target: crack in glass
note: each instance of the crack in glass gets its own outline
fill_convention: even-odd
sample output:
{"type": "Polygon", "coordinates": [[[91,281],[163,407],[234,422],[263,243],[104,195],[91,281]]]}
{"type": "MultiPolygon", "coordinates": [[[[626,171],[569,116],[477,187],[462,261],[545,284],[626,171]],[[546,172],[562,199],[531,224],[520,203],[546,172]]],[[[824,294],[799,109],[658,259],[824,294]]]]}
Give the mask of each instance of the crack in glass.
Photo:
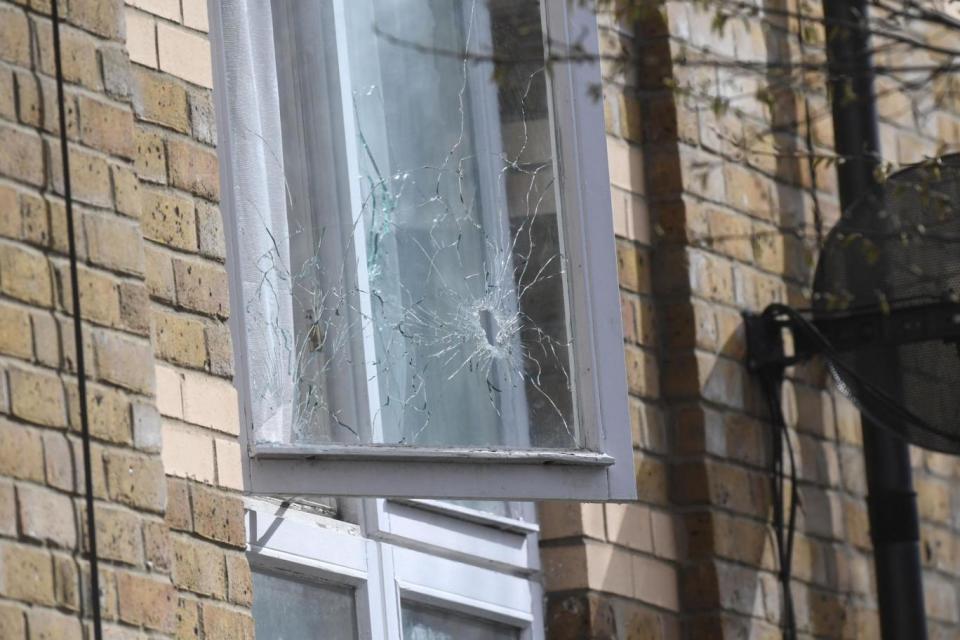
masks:
{"type": "MultiPolygon", "coordinates": [[[[298,65],[300,79],[279,73],[286,201],[285,219],[263,213],[241,228],[241,244],[255,265],[256,282],[246,282],[243,294],[253,388],[255,439],[262,443],[380,443],[425,446],[539,448],[582,448],[576,411],[566,271],[549,106],[549,74],[545,65],[530,62],[532,49],[545,59],[539,2],[509,0],[442,2],[427,0],[361,0],[339,17],[327,6],[323,43],[305,48],[311,59],[298,65]],[[338,132],[343,138],[333,163],[320,147],[335,148],[338,132]]],[[[279,36],[278,69],[291,56],[281,48],[305,47],[303,42],[279,36]]],[[[287,22],[274,15],[277,30],[287,22]]]]}

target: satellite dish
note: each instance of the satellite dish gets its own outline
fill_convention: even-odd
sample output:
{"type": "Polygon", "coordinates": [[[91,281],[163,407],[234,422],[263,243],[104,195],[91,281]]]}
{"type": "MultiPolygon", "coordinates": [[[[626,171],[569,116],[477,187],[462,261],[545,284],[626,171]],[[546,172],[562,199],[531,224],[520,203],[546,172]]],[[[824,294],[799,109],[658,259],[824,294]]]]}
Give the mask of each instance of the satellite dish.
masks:
{"type": "Polygon", "coordinates": [[[960,453],[960,153],[899,170],[884,182],[880,202],[859,208],[865,214],[845,217],[831,231],[821,252],[814,281],[813,323],[830,344],[827,362],[842,391],[871,419],[896,432],[912,444],[949,453],[960,453]]]}

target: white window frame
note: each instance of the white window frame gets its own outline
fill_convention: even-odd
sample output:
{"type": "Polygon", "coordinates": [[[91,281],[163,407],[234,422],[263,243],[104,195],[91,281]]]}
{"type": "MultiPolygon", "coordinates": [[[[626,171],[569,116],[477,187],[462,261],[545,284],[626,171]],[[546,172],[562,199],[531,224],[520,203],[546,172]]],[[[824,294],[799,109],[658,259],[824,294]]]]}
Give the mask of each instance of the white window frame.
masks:
{"type": "Polygon", "coordinates": [[[383,594],[381,571],[380,547],[375,541],[362,537],[359,527],[330,518],[317,516],[264,500],[248,499],[246,512],[247,554],[252,570],[258,569],[308,582],[323,582],[354,589],[357,630],[360,638],[387,638],[386,621],[382,614],[383,594]]]}
{"type": "MultiPolygon", "coordinates": [[[[573,45],[593,56],[593,61],[553,64],[548,73],[551,91],[550,118],[554,133],[555,165],[563,185],[560,196],[568,271],[568,305],[573,315],[573,345],[578,414],[585,438],[583,450],[406,447],[389,445],[257,445],[252,440],[250,383],[244,348],[244,314],[238,278],[231,278],[231,324],[235,338],[236,382],[241,400],[241,442],[249,455],[244,457],[245,488],[251,492],[266,495],[318,495],[525,500],[542,499],[595,500],[629,500],[637,497],[627,395],[602,101],[596,98],[594,89],[601,82],[596,14],[588,6],[561,1],[541,0],[547,39],[562,51],[573,45]]],[[[228,266],[243,256],[231,211],[240,204],[234,196],[232,132],[224,82],[227,54],[224,47],[222,3],[210,0],[221,172],[228,266]]]]}
{"type": "Polygon", "coordinates": [[[321,582],[354,589],[358,636],[363,639],[402,640],[401,604],[405,600],[517,628],[522,640],[544,640],[543,589],[538,580],[537,525],[491,516],[452,505],[430,504],[439,515],[449,506],[450,515],[434,521],[429,511],[409,514],[410,522],[420,520],[434,548],[412,548],[410,538],[383,535],[391,528],[380,501],[366,501],[359,526],[291,507],[285,508],[275,501],[247,498],[247,550],[252,568],[308,582],[321,582]],[[472,519],[473,531],[444,529],[465,514],[472,519]],[[528,561],[499,562],[520,546],[529,551],[528,561]]]}
{"type": "Polygon", "coordinates": [[[514,507],[521,511],[517,518],[497,515],[441,501],[369,499],[363,501],[366,532],[371,538],[425,552],[444,555],[479,565],[507,571],[538,571],[540,567],[536,535],[538,530],[534,503],[515,503],[514,507]]]}
{"type": "MultiPolygon", "coordinates": [[[[397,546],[383,545],[384,563],[384,588],[393,590],[393,597],[387,597],[387,621],[400,623],[402,602],[409,601],[517,628],[521,640],[544,640],[544,624],[537,614],[542,593],[537,584],[524,577],[512,575],[397,546]],[[390,605],[398,606],[392,611],[390,605]]],[[[400,626],[392,637],[402,638],[400,626]]]]}

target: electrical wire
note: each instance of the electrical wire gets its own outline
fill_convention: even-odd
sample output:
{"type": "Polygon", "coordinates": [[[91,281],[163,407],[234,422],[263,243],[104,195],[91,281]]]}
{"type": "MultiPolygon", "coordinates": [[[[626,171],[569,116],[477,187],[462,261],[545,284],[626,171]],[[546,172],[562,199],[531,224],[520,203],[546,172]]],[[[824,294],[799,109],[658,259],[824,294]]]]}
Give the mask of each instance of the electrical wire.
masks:
{"type": "Polygon", "coordinates": [[[90,565],[90,599],[92,611],[93,634],[94,640],[103,640],[101,613],[99,571],[99,561],[96,537],[96,527],[92,472],[92,459],[87,404],[85,364],[83,346],[82,320],[80,306],[78,267],[70,174],[62,63],[62,56],[59,23],[58,0],[52,0],[52,28],[59,117],[59,126],[64,195],[66,215],[72,301],[76,372],[78,384],[79,414],[81,425],[82,450],[84,469],[86,514],[88,545],[88,558],[90,565]]]}
{"type": "Polygon", "coordinates": [[[783,627],[785,640],[795,640],[797,635],[795,612],[792,591],[792,561],[795,535],[797,506],[798,502],[796,461],[793,446],[784,417],[780,397],[782,375],[761,375],[761,383],[767,403],[772,427],[771,440],[772,447],[771,466],[771,476],[773,499],[773,514],[776,548],[779,570],[778,577],[782,588],[783,614],[781,621],[783,627]],[[785,517],[784,510],[787,494],[787,473],[789,473],[789,506],[785,517]],[[784,450],[788,456],[785,462],[784,450]],[[784,467],[788,462],[788,470],[784,467]]]}
{"type": "Polygon", "coordinates": [[[960,447],[960,435],[940,428],[927,422],[906,408],[895,398],[882,389],[862,377],[849,365],[842,360],[839,353],[813,323],[798,311],[784,304],[771,304],[764,310],[764,315],[772,319],[787,318],[791,329],[824,357],[839,390],[866,416],[879,425],[903,437],[905,432],[902,426],[899,430],[890,426],[895,424],[909,426],[926,437],[925,447],[951,452],[960,447]]]}

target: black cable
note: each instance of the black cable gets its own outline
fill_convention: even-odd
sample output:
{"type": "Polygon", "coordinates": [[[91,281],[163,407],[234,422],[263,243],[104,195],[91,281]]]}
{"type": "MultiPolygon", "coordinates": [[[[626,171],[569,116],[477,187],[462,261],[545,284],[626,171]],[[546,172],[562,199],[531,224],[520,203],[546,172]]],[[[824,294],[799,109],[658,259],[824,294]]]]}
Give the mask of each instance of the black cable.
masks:
{"type": "Polygon", "coordinates": [[[813,323],[796,310],[786,305],[774,303],[764,309],[764,315],[773,319],[787,317],[792,332],[824,357],[838,388],[862,413],[879,425],[903,436],[904,432],[890,425],[897,424],[911,426],[926,436],[925,447],[953,453],[960,444],[960,436],[928,423],[906,408],[896,399],[879,387],[862,377],[849,365],[842,360],[839,353],[813,323]]]}
{"type": "Polygon", "coordinates": [[[52,25],[59,117],[59,129],[62,160],[63,185],[66,214],[73,315],[74,338],[81,428],[83,461],[84,466],[89,568],[90,572],[90,598],[92,610],[94,639],[99,640],[103,638],[100,602],[99,563],[96,538],[96,528],[92,473],[92,460],[88,417],[82,325],[80,306],[78,267],[69,165],[68,146],[58,7],[58,0],[51,2],[52,10],[52,25]]]}
{"type": "Polygon", "coordinates": [[[797,493],[797,472],[793,446],[784,417],[780,399],[781,375],[761,375],[761,383],[768,406],[772,426],[771,441],[772,446],[771,473],[771,480],[773,492],[773,515],[777,558],[779,569],[778,577],[782,587],[783,609],[782,623],[785,640],[795,640],[797,635],[795,612],[792,591],[792,562],[795,534],[798,498],[797,493]],[[784,484],[787,473],[784,467],[784,449],[786,449],[789,468],[789,510],[784,520],[784,506],[786,495],[784,484]]]}

